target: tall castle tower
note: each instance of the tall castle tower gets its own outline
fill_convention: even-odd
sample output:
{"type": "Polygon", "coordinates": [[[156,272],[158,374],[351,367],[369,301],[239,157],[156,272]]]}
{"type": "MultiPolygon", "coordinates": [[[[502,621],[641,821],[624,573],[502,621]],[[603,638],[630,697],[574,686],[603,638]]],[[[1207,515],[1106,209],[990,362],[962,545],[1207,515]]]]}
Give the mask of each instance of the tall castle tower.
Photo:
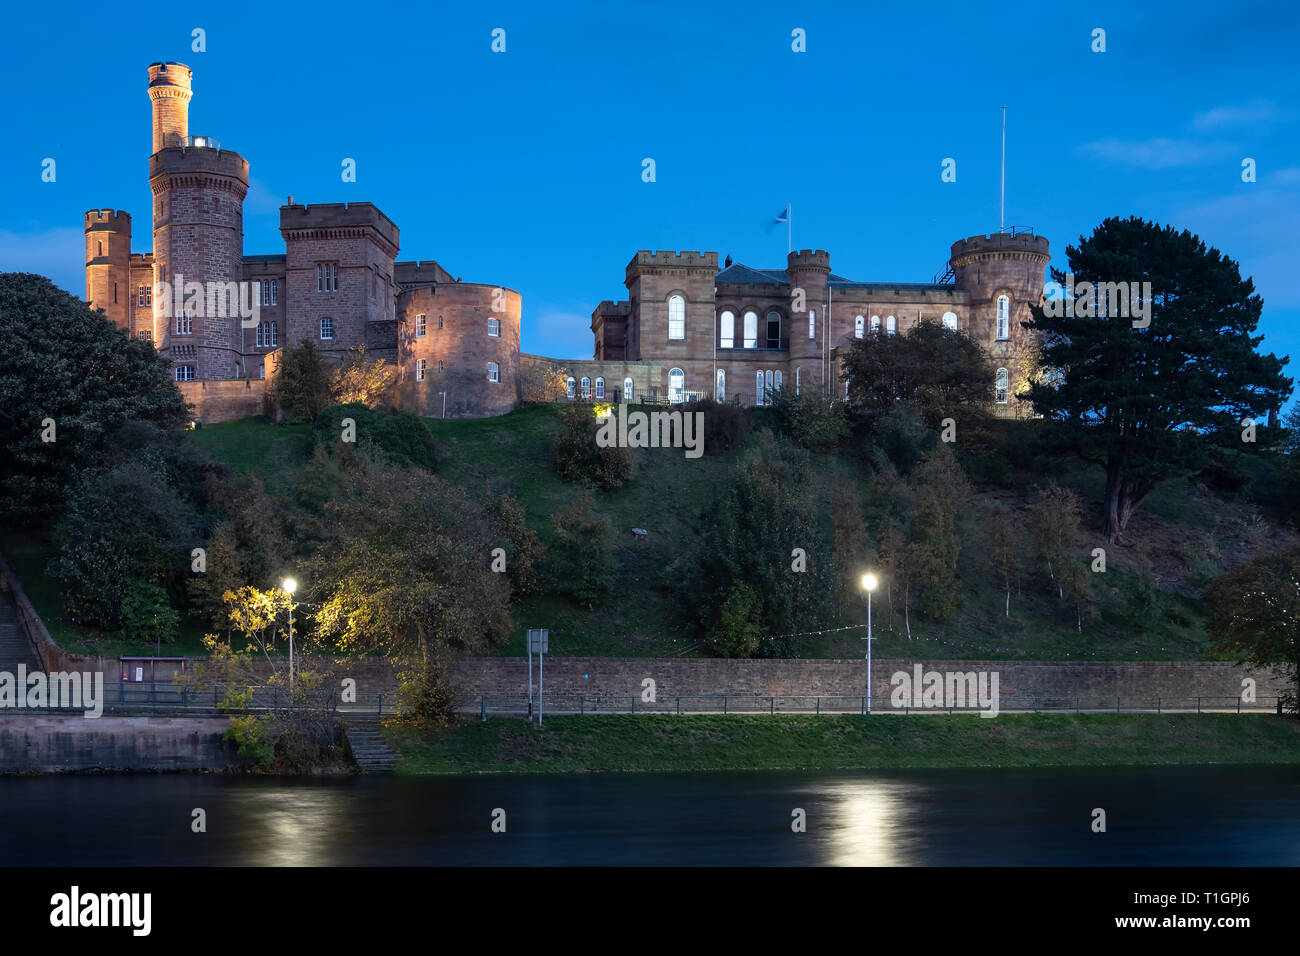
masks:
{"type": "Polygon", "coordinates": [[[153,151],[149,164],[153,225],[155,290],[153,305],[159,350],[170,355],[186,376],[205,380],[237,378],[242,374],[239,312],[213,290],[237,289],[242,277],[242,203],[248,191],[248,163],[237,153],[222,150],[213,138],[188,135],[188,116],[192,71],[184,64],[172,62],[150,64],[148,91],[152,106],[153,151]],[[199,283],[207,306],[221,301],[223,315],[211,315],[212,309],[183,309],[188,284],[199,283]]]}
{"type": "Polygon", "coordinates": [[[131,321],[130,246],[131,242],[131,218],[128,212],[110,209],[93,209],[84,214],[84,229],[86,248],[86,299],[103,310],[107,318],[120,328],[130,331],[131,321]]]}
{"type": "MultiPolygon", "coordinates": [[[[787,270],[792,289],[803,289],[805,309],[796,313],[791,307],[791,321],[788,336],[791,377],[787,387],[792,393],[796,386],[795,377],[800,379],[799,388],[822,389],[825,378],[826,337],[832,334],[828,319],[828,281],[830,273],[829,253],[822,250],[799,250],[788,253],[787,270]],[[814,312],[813,338],[808,335],[809,311],[814,312]]],[[[832,336],[830,342],[833,347],[835,340],[832,336]]]]}
{"type": "Polygon", "coordinates": [[[1030,318],[1030,305],[1039,303],[1044,289],[1045,271],[1050,259],[1048,239],[1027,233],[1018,234],[998,233],[960,240],[952,245],[950,262],[954,275],[956,288],[968,292],[970,299],[969,329],[976,340],[986,348],[998,366],[1008,368],[1012,380],[1010,386],[1014,393],[1019,383],[1015,381],[1015,356],[1026,343],[1026,334],[1020,324],[1030,318]]]}

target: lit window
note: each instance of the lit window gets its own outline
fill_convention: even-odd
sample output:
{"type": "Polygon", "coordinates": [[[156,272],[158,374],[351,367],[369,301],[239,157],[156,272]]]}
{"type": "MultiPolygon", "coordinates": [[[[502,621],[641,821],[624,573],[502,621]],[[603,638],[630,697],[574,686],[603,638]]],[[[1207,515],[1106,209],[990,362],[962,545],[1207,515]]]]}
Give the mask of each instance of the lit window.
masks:
{"type": "Polygon", "coordinates": [[[669,296],[668,305],[668,339],[673,340],[685,339],[685,299],[679,295],[669,296]]]}
{"type": "Polygon", "coordinates": [[[1000,404],[1007,404],[1009,400],[1009,377],[1008,370],[1004,368],[999,368],[996,373],[995,388],[995,401],[1000,404]]]}
{"type": "Polygon", "coordinates": [[[943,314],[942,321],[944,327],[955,331],[958,327],[958,316],[953,312],[950,311],[943,314]]]}
{"type": "Polygon", "coordinates": [[[734,347],[735,318],[733,311],[727,310],[722,313],[720,319],[721,328],[720,335],[720,347],[729,349],[734,347]]]}
{"type": "Polygon", "coordinates": [[[605,380],[601,377],[597,377],[595,381],[595,397],[602,400],[605,396],[605,380]]]}
{"type": "Polygon", "coordinates": [[[495,383],[499,382],[499,367],[498,363],[490,362],[487,365],[487,369],[488,381],[495,383]]]}
{"type": "Polygon", "coordinates": [[[320,318],[320,338],[323,340],[329,340],[333,338],[334,331],[332,318],[320,318]]]}
{"type": "Polygon", "coordinates": [[[175,380],[179,382],[187,382],[195,380],[195,368],[191,365],[181,365],[175,367],[175,380]]]}
{"type": "Polygon", "coordinates": [[[423,314],[416,315],[415,326],[415,337],[425,337],[427,330],[427,316],[423,314]]]}
{"type": "Polygon", "coordinates": [[[572,399],[575,397],[575,379],[570,376],[567,380],[566,386],[567,398],[572,399]]]}
{"type": "Polygon", "coordinates": [[[744,330],[744,347],[751,349],[757,347],[757,315],[754,311],[749,311],[744,314],[743,320],[744,330]]]}
{"type": "Polygon", "coordinates": [[[589,377],[584,376],[581,380],[581,393],[583,398],[591,398],[591,383],[589,377]]]}
{"type": "Polygon", "coordinates": [[[141,330],[137,333],[138,337],[141,341],[152,342],[152,330],[141,330]]]}
{"type": "Polygon", "coordinates": [[[764,388],[764,377],[762,369],[756,372],[756,383],[755,404],[760,406],[764,404],[765,395],[764,388]]]}
{"type": "Polygon", "coordinates": [[[816,333],[816,325],[815,310],[809,310],[809,320],[808,327],[809,339],[815,339],[816,333]]]}
{"type": "Polygon", "coordinates": [[[879,316],[873,315],[870,321],[870,328],[873,333],[879,333],[881,326],[881,321],[879,316]]]}
{"type": "Polygon", "coordinates": [[[623,386],[623,402],[633,402],[634,392],[634,386],[633,379],[629,377],[624,379],[623,386]]]}
{"type": "Polygon", "coordinates": [[[670,403],[682,403],[685,397],[684,392],[684,372],[679,368],[672,368],[669,373],[669,399],[670,403]]]}
{"type": "Polygon", "coordinates": [[[721,403],[725,401],[725,369],[717,369],[716,396],[716,400],[721,403]]]}
{"type": "Polygon", "coordinates": [[[415,381],[423,381],[425,377],[427,365],[427,360],[423,358],[416,359],[415,368],[415,381]]]}
{"type": "Polygon", "coordinates": [[[1005,340],[1009,339],[1009,297],[1005,295],[1000,295],[997,300],[997,311],[996,315],[997,323],[997,332],[996,336],[998,340],[1005,340]]]}
{"type": "Polygon", "coordinates": [[[860,339],[864,337],[865,333],[865,318],[862,314],[855,317],[855,337],[860,339]]]}
{"type": "Polygon", "coordinates": [[[886,318],[886,333],[892,335],[897,333],[897,322],[895,317],[891,315],[886,318]]]}
{"type": "Polygon", "coordinates": [[[488,321],[488,335],[491,337],[500,337],[500,320],[495,318],[490,318],[488,321]]]}

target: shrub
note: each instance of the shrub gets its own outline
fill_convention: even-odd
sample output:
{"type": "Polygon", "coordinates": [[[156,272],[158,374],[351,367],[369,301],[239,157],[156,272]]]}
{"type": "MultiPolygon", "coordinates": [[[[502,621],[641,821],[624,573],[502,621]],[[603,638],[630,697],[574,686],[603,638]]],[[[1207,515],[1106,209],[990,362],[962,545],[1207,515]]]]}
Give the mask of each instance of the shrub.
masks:
{"type": "Polygon", "coordinates": [[[773,395],[771,404],[781,431],[799,445],[809,450],[824,451],[837,445],[850,433],[846,403],[832,396],[809,391],[798,395],[779,388],[773,395]]]}
{"type": "Polygon", "coordinates": [[[559,477],[566,481],[584,483],[594,487],[609,490],[620,487],[630,479],[632,472],[632,458],[628,449],[617,447],[600,447],[596,440],[598,424],[591,406],[582,404],[571,404],[563,407],[560,413],[561,431],[555,442],[554,468],[559,477]]]}
{"type": "Polygon", "coordinates": [[[352,403],[344,405],[332,405],[322,410],[316,420],[313,433],[319,443],[329,446],[340,443],[343,432],[343,419],[351,419],[354,424],[354,436],[358,444],[378,449],[384,459],[403,468],[420,467],[430,471],[437,471],[439,450],[424,420],[407,411],[394,413],[372,409],[361,403],[352,403]]]}
{"type": "Polygon", "coordinates": [[[566,507],[553,518],[554,536],[546,554],[553,588],[589,605],[600,602],[611,591],[613,570],[609,558],[612,540],[612,530],[608,520],[591,512],[593,502],[589,493],[579,492],[566,507]]]}
{"type": "Polygon", "coordinates": [[[282,353],[280,366],[271,393],[273,400],[278,403],[289,420],[311,422],[330,404],[331,372],[329,361],[323,352],[309,339],[303,339],[298,346],[285,348],[282,353]]]}
{"type": "Polygon", "coordinates": [[[179,617],[170,604],[166,591],[154,582],[141,579],[133,579],[125,585],[121,607],[122,635],[125,639],[139,643],[171,643],[176,639],[179,617]]]}
{"type": "Polygon", "coordinates": [[[740,446],[748,435],[751,429],[750,419],[746,411],[737,404],[717,401],[709,397],[692,404],[688,410],[704,413],[704,435],[703,446],[705,454],[721,454],[740,446]]]}

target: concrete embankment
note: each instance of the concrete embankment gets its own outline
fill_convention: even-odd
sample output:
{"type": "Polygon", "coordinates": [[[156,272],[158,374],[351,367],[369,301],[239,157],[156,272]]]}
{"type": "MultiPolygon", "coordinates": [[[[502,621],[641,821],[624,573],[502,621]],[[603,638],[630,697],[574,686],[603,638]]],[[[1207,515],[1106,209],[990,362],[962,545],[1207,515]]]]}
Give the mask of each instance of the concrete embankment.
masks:
{"type": "Polygon", "coordinates": [[[222,740],[222,732],[230,725],[226,717],[105,716],[92,720],[79,715],[9,713],[0,718],[0,773],[48,773],[84,771],[135,772],[224,770],[236,767],[240,762],[232,745],[222,740]]]}

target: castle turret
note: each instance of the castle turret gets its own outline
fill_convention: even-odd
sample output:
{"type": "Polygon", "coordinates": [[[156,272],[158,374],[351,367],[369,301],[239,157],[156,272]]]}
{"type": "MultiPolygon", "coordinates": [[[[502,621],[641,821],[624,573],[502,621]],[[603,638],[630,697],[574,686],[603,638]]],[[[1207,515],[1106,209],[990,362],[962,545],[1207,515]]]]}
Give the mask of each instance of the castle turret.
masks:
{"type": "Polygon", "coordinates": [[[188,136],[188,112],[191,95],[192,71],[187,65],[175,62],[157,62],[148,67],[149,81],[148,91],[152,105],[152,154],[167,147],[185,146],[188,136]]]}
{"type": "Polygon", "coordinates": [[[130,330],[131,281],[130,272],[131,216],[126,212],[112,209],[93,209],[84,214],[84,228],[86,247],[86,299],[92,306],[103,310],[107,318],[120,328],[130,330]]]}
{"type": "Polygon", "coordinates": [[[996,357],[1010,356],[1024,338],[1020,323],[1029,319],[1029,305],[1038,303],[1044,288],[1045,270],[1050,259],[1048,239],[1025,232],[1020,234],[997,233],[992,235],[970,237],[952,244],[950,260],[956,287],[970,294],[970,332],[996,357]]]}
{"type": "Polygon", "coordinates": [[[789,252],[787,260],[787,272],[791,285],[791,327],[788,331],[790,366],[793,371],[787,387],[792,391],[797,387],[802,389],[821,389],[824,375],[823,355],[828,334],[832,345],[836,342],[828,321],[828,280],[830,272],[829,252],[821,250],[800,250],[789,252]],[[803,309],[795,312],[794,305],[798,303],[797,290],[803,290],[803,309]]]}

